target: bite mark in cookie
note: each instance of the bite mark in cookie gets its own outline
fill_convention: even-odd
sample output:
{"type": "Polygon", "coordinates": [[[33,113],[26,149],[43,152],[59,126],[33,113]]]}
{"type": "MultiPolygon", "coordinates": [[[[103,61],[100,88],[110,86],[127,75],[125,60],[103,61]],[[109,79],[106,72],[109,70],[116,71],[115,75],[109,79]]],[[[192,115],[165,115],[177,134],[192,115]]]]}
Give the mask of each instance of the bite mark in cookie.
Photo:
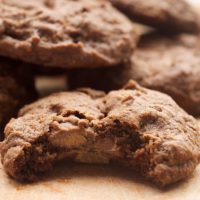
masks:
{"type": "Polygon", "coordinates": [[[140,173],[144,177],[162,186],[176,182],[185,178],[192,173],[199,162],[199,153],[200,143],[199,128],[195,119],[186,113],[167,95],[140,87],[135,82],[131,81],[124,89],[113,91],[107,94],[91,90],[82,89],[81,91],[57,93],[24,107],[20,112],[17,119],[12,119],[7,125],[5,131],[6,138],[1,145],[1,150],[2,162],[5,169],[10,176],[18,180],[34,180],[40,173],[48,170],[56,161],[67,159],[75,162],[94,163],[102,163],[107,164],[113,162],[118,163],[140,173]]]}

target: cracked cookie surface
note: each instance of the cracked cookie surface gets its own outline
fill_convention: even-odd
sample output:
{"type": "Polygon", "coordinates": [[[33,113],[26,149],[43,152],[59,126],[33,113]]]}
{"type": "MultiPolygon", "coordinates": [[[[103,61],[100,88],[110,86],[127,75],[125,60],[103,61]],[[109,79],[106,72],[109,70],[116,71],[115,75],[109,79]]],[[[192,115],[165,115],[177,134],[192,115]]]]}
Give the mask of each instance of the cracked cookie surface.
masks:
{"type": "Polygon", "coordinates": [[[199,18],[195,12],[185,0],[180,0],[176,1],[172,0],[161,0],[163,1],[157,0],[109,0],[114,6],[120,10],[134,21],[137,21],[156,28],[170,32],[199,32],[199,18]]]}
{"type": "Polygon", "coordinates": [[[144,177],[162,186],[176,182],[185,178],[192,173],[199,162],[199,153],[200,143],[199,128],[195,119],[186,113],[167,95],[140,87],[134,81],[130,81],[123,89],[109,92],[108,95],[102,92],[89,89],[83,89],[73,92],[65,92],[57,93],[42,99],[21,109],[18,118],[11,120],[7,125],[5,131],[6,138],[1,145],[1,150],[2,162],[5,169],[10,176],[18,180],[33,180],[38,174],[49,169],[55,162],[65,159],[71,160],[76,162],[93,163],[102,163],[107,164],[113,162],[118,163],[140,173],[144,177]]]}
{"type": "Polygon", "coordinates": [[[96,1],[92,0],[36,0],[32,1],[22,0],[17,1],[13,0],[1,0],[0,15],[0,55],[6,56],[41,65],[68,68],[85,68],[106,67],[115,65],[128,59],[136,44],[136,33],[133,26],[129,20],[111,6],[110,3],[103,0],[96,1]]]}
{"type": "Polygon", "coordinates": [[[162,35],[154,32],[149,34],[144,35],[141,39],[136,50],[133,54],[130,63],[127,63],[126,66],[119,66],[115,68],[115,70],[108,69],[90,70],[78,70],[70,71],[68,78],[69,86],[73,89],[79,87],[91,87],[108,91],[113,89],[117,89],[123,86],[129,79],[133,79],[143,86],[148,88],[157,90],[168,94],[183,108],[189,113],[195,115],[200,115],[200,67],[199,69],[200,61],[200,37],[187,34],[181,34],[173,36],[162,35]]]}

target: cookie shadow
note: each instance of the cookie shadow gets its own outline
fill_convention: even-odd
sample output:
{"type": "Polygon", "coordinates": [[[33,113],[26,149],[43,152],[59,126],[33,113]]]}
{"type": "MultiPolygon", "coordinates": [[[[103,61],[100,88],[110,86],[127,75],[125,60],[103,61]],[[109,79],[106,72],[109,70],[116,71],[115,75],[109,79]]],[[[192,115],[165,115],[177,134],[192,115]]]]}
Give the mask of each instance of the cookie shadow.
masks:
{"type": "Polygon", "coordinates": [[[25,189],[26,187],[42,185],[48,185],[52,182],[62,184],[68,184],[75,179],[82,179],[86,178],[94,181],[99,178],[104,179],[108,182],[112,182],[119,181],[125,182],[131,185],[143,188],[148,188],[148,189],[160,192],[167,192],[171,191],[176,190],[186,184],[192,179],[194,175],[192,175],[184,180],[166,187],[160,187],[156,185],[149,182],[143,178],[137,173],[129,169],[113,165],[99,165],[79,164],[75,164],[67,162],[63,162],[56,165],[53,169],[48,172],[41,175],[35,182],[27,183],[20,183],[14,180],[10,180],[10,182],[15,188],[25,189]]]}

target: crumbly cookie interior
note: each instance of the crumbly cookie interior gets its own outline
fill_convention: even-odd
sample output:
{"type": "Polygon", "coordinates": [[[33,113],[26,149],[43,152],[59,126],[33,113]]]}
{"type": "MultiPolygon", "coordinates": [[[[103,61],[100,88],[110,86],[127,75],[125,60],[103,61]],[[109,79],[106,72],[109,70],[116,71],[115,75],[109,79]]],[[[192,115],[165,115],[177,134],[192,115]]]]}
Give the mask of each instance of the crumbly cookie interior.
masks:
{"type": "Polygon", "coordinates": [[[108,164],[114,162],[121,163],[125,165],[134,165],[134,163],[129,161],[134,159],[134,154],[142,145],[142,141],[140,138],[138,133],[134,132],[134,130],[127,125],[120,124],[120,122],[116,121],[112,125],[108,125],[104,127],[99,128],[89,127],[83,127],[87,123],[87,119],[79,119],[73,115],[66,117],[64,121],[63,120],[59,121],[59,116],[57,116],[50,126],[50,133],[45,135],[41,137],[36,141],[31,146],[24,150],[25,155],[25,159],[20,163],[25,166],[19,166],[18,177],[35,179],[34,173],[36,174],[39,172],[46,171],[55,162],[62,160],[71,160],[75,162],[81,163],[108,164]],[[80,124],[77,127],[77,121],[80,124]]]}

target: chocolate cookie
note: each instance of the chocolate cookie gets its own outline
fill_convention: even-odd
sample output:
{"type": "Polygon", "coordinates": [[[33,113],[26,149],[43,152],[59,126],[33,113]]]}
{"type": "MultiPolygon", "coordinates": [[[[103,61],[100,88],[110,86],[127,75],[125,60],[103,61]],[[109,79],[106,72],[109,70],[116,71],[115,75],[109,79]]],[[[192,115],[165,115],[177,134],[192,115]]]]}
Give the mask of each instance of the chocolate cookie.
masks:
{"type": "Polygon", "coordinates": [[[114,6],[124,13],[133,20],[139,22],[143,23],[147,25],[155,27],[155,28],[171,32],[195,32],[199,31],[199,20],[195,12],[185,0],[179,0],[177,1],[171,0],[119,0],[109,0],[114,6]]]}
{"type": "Polygon", "coordinates": [[[12,119],[7,125],[5,129],[6,138],[1,145],[1,153],[3,166],[8,174],[12,177],[18,180],[33,180],[39,174],[49,169],[56,161],[67,159],[77,162],[90,163],[106,163],[115,162],[140,173],[146,178],[162,186],[176,182],[185,178],[192,173],[199,162],[200,148],[200,134],[196,120],[185,112],[167,95],[140,87],[134,81],[130,81],[123,89],[110,92],[107,95],[102,92],[89,89],[83,89],[73,92],[65,92],[57,93],[42,99],[21,109],[17,119],[12,119]]]}
{"type": "Polygon", "coordinates": [[[115,65],[128,59],[133,50],[136,43],[136,33],[130,21],[111,6],[109,2],[102,0],[36,0],[32,1],[22,0],[18,1],[12,0],[1,0],[0,13],[0,55],[6,56],[37,64],[67,68],[85,68],[106,67],[115,65]]]}
{"type": "MultiPolygon", "coordinates": [[[[25,104],[26,103],[30,103],[30,101],[34,99],[36,95],[36,92],[34,88],[34,80],[31,72],[26,65],[21,63],[9,60],[1,57],[0,60],[0,133],[2,133],[5,125],[10,119],[10,118],[15,116],[17,113],[19,108],[25,104]]],[[[0,138],[2,138],[4,134],[0,134],[0,138]]]]}
{"type": "Polygon", "coordinates": [[[147,88],[155,89],[168,94],[183,108],[188,112],[194,115],[200,115],[200,66],[199,68],[200,60],[200,37],[184,34],[173,36],[169,36],[152,33],[144,36],[139,43],[138,48],[133,55],[130,63],[123,67],[121,66],[116,67],[115,70],[110,69],[106,70],[86,70],[70,71],[68,78],[69,84],[71,88],[86,86],[92,86],[97,89],[111,90],[114,89],[119,88],[125,84],[130,79],[134,79],[147,88]]]}

